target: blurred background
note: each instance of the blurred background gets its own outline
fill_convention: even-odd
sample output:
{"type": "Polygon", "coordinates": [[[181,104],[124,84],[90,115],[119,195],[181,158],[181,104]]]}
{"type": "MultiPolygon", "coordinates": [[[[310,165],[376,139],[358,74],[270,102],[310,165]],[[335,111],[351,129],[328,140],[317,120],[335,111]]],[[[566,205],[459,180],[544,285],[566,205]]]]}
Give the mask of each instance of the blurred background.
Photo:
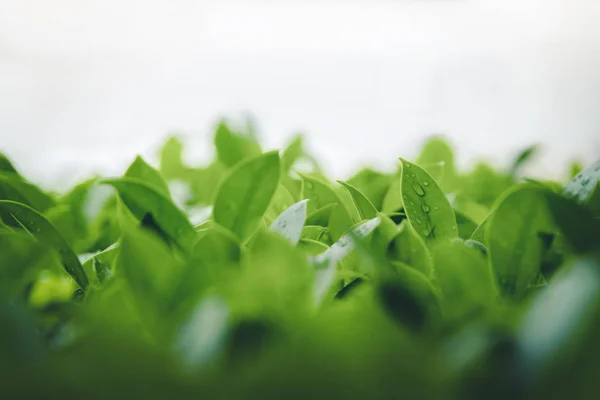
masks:
{"type": "Polygon", "coordinates": [[[588,162],[600,155],[600,2],[596,0],[303,0],[207,1],[179,0],[0,0],[0,147],[31,180],[49,188],[60,188],[95,172],[118,175],[138,152],[155,160],[156,152],[168,133],[179,132],[187,143],[186,158],[191,165],[204,164],[212,155],[212,136],[215,123],[222,115],[239,119],[250,112],[256,119],[265,149],[284,146],[293,133],[306,132],[306,142],[329,173],[342,179],[363,165],[392,169],[398,156],[413,158],[428,134],[446,134],[455,146],[459,163],[464,166],[483,158],[502,165],[522,147],[541,141],[543,150],[531,173],[564,178],[568,160],[580,159],[588,162]]]}

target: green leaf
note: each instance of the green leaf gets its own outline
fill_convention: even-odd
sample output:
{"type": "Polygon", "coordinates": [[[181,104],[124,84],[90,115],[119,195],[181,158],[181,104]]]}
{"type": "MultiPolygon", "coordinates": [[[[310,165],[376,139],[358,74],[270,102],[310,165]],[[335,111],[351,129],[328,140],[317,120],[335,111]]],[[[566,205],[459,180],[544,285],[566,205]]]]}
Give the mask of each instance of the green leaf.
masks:
{"type": "Polygon", "coordinates": [[[289,191],[286,186],[280,183],[277,188],[269,205],[264,215],[264,219],[267,224],[270,224],[282,213],[297,202],[294,197],[289,191]]]}
{"type": "Polygon", "coordinates": [[[362,220],[375,218],[378,212],[375,207],[363,193],[353,186],[349,184],[342,181],[336,181],[346,188],[352,197],[355,206],[361,219],[362,220]]]}
{"type": "Polygon", "coordinates": [[[400,174],[394,175],[391,181],[382,203],[382,212],[388,213],[392,212],[396,212],[403,209],[403,205],[401,187],[401,176],[400,174]]]}
{"type": "Polygon", "coordinates": [[[383,308],[395,319],[412,331],[416,333],[420,333],[434,326],[439,318],[440,311],[439,306],[439,302],[434,288],[428,279],[422,273],[399,262],[393,262],[397,272],[395,275],[386,277],[379,282],[376,287],[376,292],[383,308]]]}
{"type": "Polygon", "coordinates": [[[4,172],[13,173],[18,175],[18,173],[16,169],[13,165],[11,161],[1,152],[0,153],[0,172],[4,172]]]}
{"type": "Polygon", "coordinates": [[[369,168],[365,168],[360,171],[349,179],[348,179],[347,183],[351,185],[362,193],[373,205],[377,210],[382,209],[383,203],[389,187],[395,176],[390,174],[386,174],[373,170],[369,168]]]}
{"type": "Polygon", "coordinates": [[[97,286],[101,286],[107,279],[113,275],[113,270],[112,266],[118,254],[118,245],[116,243],[102,251],[94,254],[81,264],[83,268],[93,285],[97,286]]]}
{"type": "Polygon", "coordinates": [[[307,238],[301,238],[298,244],[298,248],[307,254],[313,256],[322,253],[330,247],[328,245],[320,241],[307,238]]]}
{"type": "Polygon", "coordinates": [[[454,210],[455,215],[457,224],[458,232],[458,236],[463,239],[469,239],[473,233],[474,233],[478,226],[473,220],[463,213],[457,210],[454,210]]]}
{"type": "Polygon", "coordinates": [[[418,270],[426,276],[431,277],[433,270],[433,266],[430,253],[424,241],[407,222],[403,222],[400,226],[400,231],[394,239],[392,243],[391,254],[392,259],[403,263],[418,270]]]}
{"type": "Polygon", "coordinates": [[[247,160],[235,167],[222,183],[218,190],[213,211],[213,215],[215,222],[232,231],[243,241],[256,229],[272,198],[278,186],[280,171],[280,160],[277,152],[269,152],[260,156],[247,160]]]}
{"type": "Polygon", "coordinates": [[[501,290],[506,296],[521,297],[540,271],[540,267],[546,248],[543,235],[554,231],[554,226],[546,204],[545,195],[545,190],[530,184],[521,184],[510,190],[499,200],[485,230],[485,236],[491,263],[501,290]]]}
{"type": "Polygon", "coordinates": [[[301,135],[297,135],[286,148],[282,151],[281,159],[282,170],[285,174],[290,171],[293,165],[303,154],[303,138],[301,135]]]}
{"type": "Polygon", "coordinates": [[[353,229],[351,234],[347,234],[343,236],[325,251],[309,258],[309,262],[316,268],[315,281],[313,292],[313,297],[316,305],[320,304],[334,280],[336,273],[338,263],[346,257],[355,248],[355,243],[352,236],[363,239],[373,233],[380,223],[380,218],[378,217],[362,223],[353,229]]]}
{"type": "Polygon", "coordinates": [[[127,207],[135,217],[147,225],[159,227],[159,231],[175,242],[183,249],[188,249],[194,240],[196,233],[194,229],[183,212],[173,204],[173,202],[153,187],[144,182],[133,178],[124,177],[119,179],[110,179],[104,180],[100,183],[111,185],[118,191],[119,195],[127,207]]]}
{"type": "MultiPolygon", "coordinates": [[[[329,223],[331,214],[334,209],[338,207],[339,203],[331,203],[319,209],[308,215],[306,222],[306,225],[311,225],[327,227],[329,223]]],[[[308,206],[310,209],[310,200],[308,206]]]]}
{"type": "Polygon", "coordinates": [[[59,255],[65,271],[74,279],[81,289],[85,290],[88,285],[88,279],[80,263],[78,258],[67,242],[47,219],[42,215],[33,209],[26,205],[11,201],[4,200],[0,200],[0,210],[4,213],[9,214],[13,220],[27,232],[43,244],[57,251],[59,255]]]}
{"type": "Polygon", "coordinates": [[[277,233],[284,238],[290,241],[293,245],[297,244],[301,237],[306,219],[307,204],[308,200],[303,200],[293,205],[286,210],[274,220],[269,229],[271,231],[277,233]]]}
{"type": "Polygon", "coordinates": [[[0,172],[0,198],[3,199],[16,201],[25,204],[38,211],[43,213],[49,208],[53,206],[55,202],[52,198],[37,187],[25,181],[16,173],[4,172],[0,172]]]}
{"type": "Polygon", "coordinates": [[[565,195],[573,198],[582,203],[587,201],[598,184],[600,184],[600,159],[575,176],[565,187],[564,190],[565,195]]]}
{"type": "Polygon", "coordinates": [[[309,175],[300,174],[304,182],[304,197],[310,200],[307,211],[309,215],[332,204],[341,204],[341,199],[329,184],[319,179],[309,175]]]}
{"type": "Polygon", "coordinates": [[[419,235],[428,240],[436,240],[454,238],[458,236],[457,226],[453,209],[438,184],[428,173],[418,166],[401,158],[402,164],[402,196],[404,204],[404,208],[411,225],[419,235]]]}
{"type": "Polygon", "coordinates": [[[433,254],[435,269],[436,283],[440,289],[443,311],[447,318],[454,319],[466,316],[474,312],[486,310],[496,302],[497,292],[491,270],[486,259],[478,250],[470,248],[461,242],[449,242],[437,246],[433,254]]]}
{"type": "Polygon", "coordinates": [[[144,161],[142,157],[138,155],[125,172],[124,177],[137,179],[152,187],[167,198],[171,199],[168,186],[159,172],[144,161]]]}
{"type": "Polygon", "coordinates": [[[54,255],[51,249],[29,235],[18,232],[0,232],[0,298],[5,297],[11,298],[17,296],[22,293],[26,286],[36,279],[39,271],[53,265],[53,259],[54,255]]]}
{"type": "Polygon", "coordinates": [[[596,249],[600,249],[600,221],[594,218],[594,216],[587,207],[578,203],[575,199],[551,192],[546,192],[545,194],[549,209],[554,221],[572,247],[578,252],[583,253],[590,252],[596,249]]]}
{"type": "MultiPolygon", "coordinates": [[[[597,319],[600,303],[600,268],[597,259],[588,257],[573,260],[552,280],[547,288],[533,302],[520,322],[516,336],[521,352],[523,373],[528,374],[524,377],[532,380],[539,379],[543,373],[562,364],[568,369],[577,368],[578,363],[571,363],[572,356],[581,350],[588,356],[590,349],[585,347],[586,343],[593,344],[597,343],[597,319]]],[[[565,373],[560,377],[569,375],[565,373]]],[[[590,374],[596,375],[590,370],[590,374]]]]}
{"type": "Polygon", "coordinates": [[[442,187],[445,192],[452,192],[456,186],[457,174],[455,170],[453,150],[446,140],[440,137],[434,136],[429,139],[424,145],[418,158],[416,163],[429,173],[434,180],[442,187]]]}
{"type": "Polygon", "coordinates": [[[337,204],[331,211],[329,216],[329,220],[327,225],[328,229],[330,235],[333,240],[337,240],[353,226],[354,222],[349,213],[346,207],[342,204],[337,204]]]}
{"type": "Polygon", "coordinates": [[[515,175],[522,166],[526,163],[531,160],[531,158],[535,156],[539,149],[539,145],[533,145],[526,148],[519,153],[515,158],[510,169],[511,175],[515,175]]]}
{"type": "Polygon", "coordinates": [[[136,302],[137,307],[151,330],[158,329],[154,324],[160,324],[154,318],[168,311],[169,300],[172,295],[181,275],[183,267],[181,263],[173,257],[172,253],[166,245],[154,233],[141,229],[125,231],[118,247],[118,253],[115,263],[116,274],[125,280],[136,302]]]}
{"type": "Polygon", "coordinates": [[[165,142],[160,152],[160,171],[167,180],[178,179],[186,180],[189,170],[182,162],[183,145],[177,137],[171,136],[165,142]]]}
{"type": "Polygon", "coordinates": [[[244,159],[255,157],[261,154],[260,146],[253,139],[236,134],[229,128],[225,122],[221,122],[217,128],[214,141],[217,154],[217,159],[228,167],[232,167],[244,159]]]}
{"type": "Polygon", "coordinates": [[[323,226],[315,225],[305,225],[302,232],[301,239],[308,239],[322,242],[326,244],[331,244],[332,242],[328,232],[328,228],[323,226]]]}

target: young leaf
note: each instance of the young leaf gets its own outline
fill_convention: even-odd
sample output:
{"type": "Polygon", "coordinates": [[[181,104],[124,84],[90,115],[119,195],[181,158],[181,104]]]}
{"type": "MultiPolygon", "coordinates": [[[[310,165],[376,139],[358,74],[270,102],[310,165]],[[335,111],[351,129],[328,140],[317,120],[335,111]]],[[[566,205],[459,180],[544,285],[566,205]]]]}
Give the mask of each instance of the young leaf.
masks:
{"type": "Polygon", "coordinates": [[[586,202],[598,184],[600,184],[600,159],[575,176],[564,188],[565,195],[573,198],[580,202],[586,202]]]}
{"type": "Polygon", "coordinates": [[[382,203],[382,212],[388,213],[392,212],[396,212],[402,209],[403,205],[401,187],[401,176],[400,174],[394,175],[391,181],[382,203]]]}
{"type": "Polygon", "coordinates": [[[283,151],[281,156],[281,160],[282,170],[285,173],[289,172],[294,163],[302,156],[303,152],[303,138],[301,135],[297,135],[291,142],[283,151]]]}
{"type": "Polygon", "coordinates": [[[16,202],[4,200],[0,200],[0,210],[4,213],[10,215],[13,220],[27,232],[43,244],[57,251],[65,270],[75,281],[80,288],[84,290],[88,287],[88,279],[77,256],[69,246],[67,242],[47,219],[42,215],[28,206],[16,202]]]}
{"type": "Polygon", "coordinates": [[[447,317],[451,319],[459,318],[482,309],[490,307],[496,299],[497,294],[491,270],[485,258],[478,250],[472,249],[460,242],[447,242],[435,248],[434,255],[435,274],[437,285],[440,289],[443,310],[447,317]]]}
{"type": "Polygon", "coordinates": [[[458,237],[456,220],[452,207],[437,183],[428,173],[418,166],[401,158],[402,164],[402,196],[404,204],[404,208],[411,225],[419,235],[428,240],[437,240],[458,237]]]}
{"type": "Polygon", "coordinates": [[[545,191],[537,186],[529,184],[521,184],[509,191],[500,199],[491,216],[485,231],[485,236],[491,263],[502,293],[519,298],[539,273],[541,261],[546,249],[543,238],[540,234],[554,232],[554,226],[546,205],[545,191]]]}
{"type": "Polygon", "coordinates": [[[328,232],[328,228],[326,227],[315,225],[305,225],[302,232],[301,239],[308,239],[322,242],[326,244],[332,244],[331,238],[328,232]]]}
{"type": "Polygon", "coordinates": [[[308,200],[303,200],[293,205],[282,213],[271,225],[269,229],[274,232],[275,232],[295,245],[298,243],[302,234],[307,215],[307,204],[308,200]]]}
{"type": "Polygon", "coordinates": [[[378,212],[374,205],[373,205],[365,195],[353,186],[349,184],[342,181],[337,181],[346,188],[351,195],[355,206],[362,220],[375,218],[378,212]]]}
{"type": "Polygon", "coordinates": [[[179,179],[186,180],[189,171],[182,162],[183,145],[177,137],[171,136],[165,142],[160,151],[160,171],[166,180],[179,179]]]}
{"type": "Polygon", "coordinates": [[[521,167],[533,157],[538,151],[538,145],[533,145],[526,148],[519,153],[515,158],[510,169],[511,175],[515,175],[521,167]]]}
{"type": "Polygon", "coordinates": [[[280,171],[280,160],[277,152],[268,152],[258,157],[252,158],[239,164],[231,172],[223,181],[218,190],[213,211],[214,221],[233,232],[243,241],[258,227],[259,222],[266,210],[278,186],[280,171]]]}
{"type": "Polygon", "coordinates": [[[332,204],[336,204],[341,203],[341,199],[339,197],[330,185],[319,179],[305,174],[300,174],[304,182],[304,197],[310,200],[307,211],[309,215],[332,204]]]}
{"type": "Polygon", "coordinates": [[[236,134],[229,128],[225,122],[221,122],[217,128],[214,140],[217,154],[217,159],[227,166],[232,167],[242,160],[260,155],[261,151],[260,146],[253,139],[236,134]]]}
{"type": "Polygon", "coordinates": [[[446,140],[437,136],[433,136],[424,145],[418,158],[416,163],[426,170],[437,183],[443,188],[445,192],[451,192],[455,188],[457,177],[454,164],[454,159],[453,150],[446,140]]]}
{"type": "Polygon", "coordinates": [[[124,175],[125,177],[137,179],[154,188],[158,192],[168,198],[171,198],[168,186],[158,171],[145,162],[142,157],[138,155],[130,166],[129,166],[124,175]]]}
{"type": "Polygon", "coordinates": [[[139,180],[131,178],[124,177],[119,179],[111,179],[103,180],[101,183],[113,186],[118,192],[126,206],[137,219],[147,224],[158,227],[160,233],[175,241],[182,249],[188,249],[194,240],[196,232],[184,213],[178,208],[165,196],[153,187],[139,180]]]}
{"type": "Polygon", "coordinates": [[[426,276],[431,277],[433,270],[432,259],[429,251],[424,241],[407,222],[403,222],[400,226],[400,232],[393,240],[392,245],[391,256],[393,260],[401,261],[405,264],[418,270],[426,276]]]}
{"type": "Polygon", "coordinates": [[[391,174],[385,174],[368,168],[364,168],[348,180],[347,183],[351,185],[362,193],[373,205],[377,210],[382,209],[384,199],[391,183],[395,178],[395,176],[391,174]]]}

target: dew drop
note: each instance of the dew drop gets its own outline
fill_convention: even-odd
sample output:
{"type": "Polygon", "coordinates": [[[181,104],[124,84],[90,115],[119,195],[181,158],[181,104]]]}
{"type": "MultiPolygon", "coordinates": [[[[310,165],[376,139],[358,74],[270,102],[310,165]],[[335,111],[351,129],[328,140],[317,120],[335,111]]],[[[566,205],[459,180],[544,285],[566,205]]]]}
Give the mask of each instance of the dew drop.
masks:
{"type": "Polygon", "coordinates": [[[422,209],[425,213],[429,213],[431,209],[430,208],[428,205],[424,204],[422,205],[422,209]]]}
{"type": "Polygon", "coordinates": [[[407,168],[411,168],[411,165],[407,163],[404,163],[403,166],[407,168]]]}
{"type": "Polygon", "coordinates": [[[431,231],[428,229],[426,228],[421,231],[424,236],[427,237],[430,235],[431,231]]]}
{"type": "Polygon", "coordinates": [[[412,185],[412,187],[413,191],[418,195],[422,197],[423,196],[426,194],[423,188],[420,184],[416,183],[412,185]]]}
{"type": "Polygon", "coordinates": [[[430,182],[429,184],[429,181],[425,180],[422,182],[424,186],[429,186],[430,182]]]}
{"type": "Polygon", "coordinates": [[[457,229],[456,226],[452,226],[452,230],[456,230],[457,229]]]}
{"type": "Polygon", "coordinates": [[[412,173],[411,176],[412,178],[416,178],[416,174],[414,173],[412,173]]]}
{"type": "Polygon", "coordinates": [[[439,208],[438,206],[434,206],[433,208],[436,212],[437,210],[438,212],[439,208]]]}
{"type": "Polygon", "coordinates": [[[422,220],[420,218],[416,218],[415,220],[417,223],[418,224],[422,224],[422,220]]]}

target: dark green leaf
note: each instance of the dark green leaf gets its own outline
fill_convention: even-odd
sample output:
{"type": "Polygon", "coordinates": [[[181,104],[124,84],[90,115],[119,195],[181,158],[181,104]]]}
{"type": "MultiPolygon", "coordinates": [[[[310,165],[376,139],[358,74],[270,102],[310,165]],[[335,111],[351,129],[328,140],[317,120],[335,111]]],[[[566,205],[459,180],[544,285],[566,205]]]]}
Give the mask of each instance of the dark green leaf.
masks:
{"type": "Polygon", "coordinates": [[[84,291],[88,285],[88,279],[77,257],[67,242],[47,219],[36,211],[26,205],[18,203],[12,201],[0,200],[0,210],[5,213],[10,215],[17,224],[43,244],[57,251],[65,270],[75,281],[84,291]]]}

